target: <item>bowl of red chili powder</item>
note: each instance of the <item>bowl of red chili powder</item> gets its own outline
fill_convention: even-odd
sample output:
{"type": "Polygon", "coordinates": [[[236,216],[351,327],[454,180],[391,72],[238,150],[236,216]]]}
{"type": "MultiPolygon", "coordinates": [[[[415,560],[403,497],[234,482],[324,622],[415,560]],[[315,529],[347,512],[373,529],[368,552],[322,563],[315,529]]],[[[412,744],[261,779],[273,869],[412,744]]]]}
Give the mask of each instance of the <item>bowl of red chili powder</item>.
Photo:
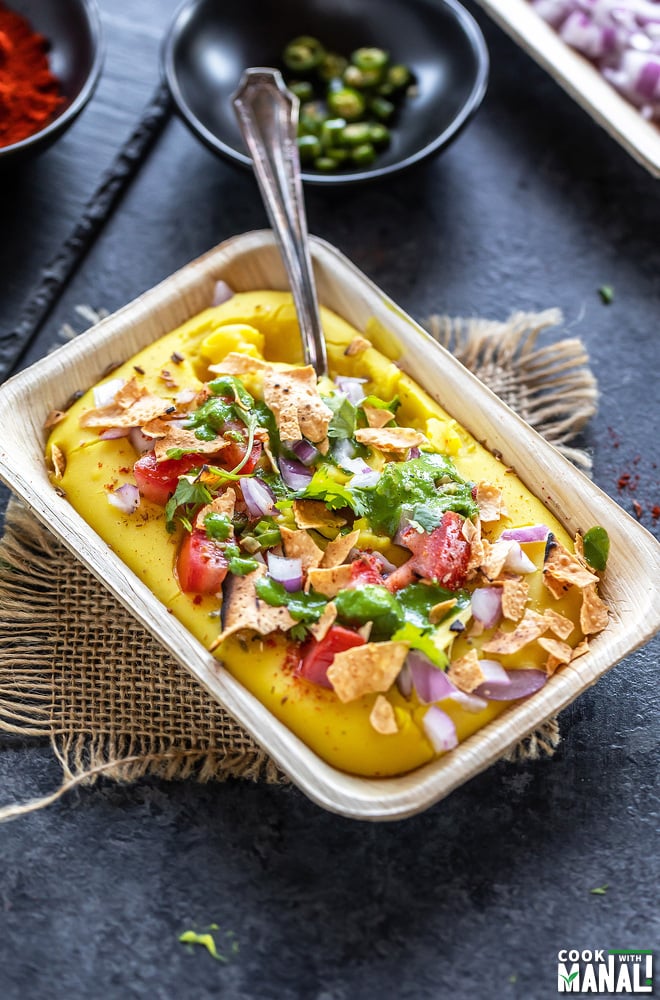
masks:
{"type": "Polygon", "coordinates": [[[92,96],[101,71],[103,53],[100,16],[93,0],[0,0],[0,163],[15,162],[46,148],[68,128],[92,96]]]}

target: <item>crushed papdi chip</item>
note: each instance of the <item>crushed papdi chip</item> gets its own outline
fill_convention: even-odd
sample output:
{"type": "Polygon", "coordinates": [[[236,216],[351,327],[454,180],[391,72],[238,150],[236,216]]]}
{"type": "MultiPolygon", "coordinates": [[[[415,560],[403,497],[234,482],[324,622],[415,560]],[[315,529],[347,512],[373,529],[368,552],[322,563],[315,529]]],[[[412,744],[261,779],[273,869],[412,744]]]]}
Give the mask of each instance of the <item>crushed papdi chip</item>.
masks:
{"type": "Polygon", "coordinates": [[[352,569],[350,565],[342,565],[329,568],[313,568],[309,570],[307,578],[308,585],[317,592],[327,597],[332,598],[336,596],[340,590],[346,589],[352,581],[352,569]]]}
{"type": "Polygon", "coordinates": [[[327,443],[327,435],[329,424],[333,414],[320,397],[317,386],[316,374],[312,365],[283,371],[267,370],[264,374],[264,401],[273,413],[277,424],[281,439],[297,441],[304,437],[315,444],[327,443]]]}
{"type": "Polygon", "coordinates": [[[43,426],[43,430],[48,430],[60,423],[66,416],[66,412],[54,409],[50,411],[45,420],[43,426]]]}
{"type": "Polygon", "coordinates": [[[362,402],[361,407],[365,415],[369,427],[378,429],[384,427],[393,420],[393,415],[391,411],[385,408],[374,407],[362,402]]]}
{"type": "Polygon", "coordinates": [[[529,593],[529,586],[527,582],[523,577],[517,576],[504,576],[493,582],[499,586],[501,579],[502,597],[502,613],[505,618],[514,621],[518,621],[522,616],[524,612],[529,593]]]}
{"type": "Polygon", "coordinates": [[[456,606],[457,602],[456,598],[454,598],[445,600],[434,605],[429,612],[429,620],[432,625],[439,623],[452,608],[456,606]]]}
{"type": "Polygon", "coordinates": [[[425,443],[426,439],[424,434],[411,428],[401,427],[387,428],[383,427],[379,429],[373,428],[364,428],[356,430],[355,437],[357,441],[370,447],[376,448],[387,453],[405,451],[425,443]]]}
{"type": "Polygon", "coordinates": [[[582,590],[582,604],[580,612],[580,626],[584,635],[591,635],[601,631],[607,627],[609,619],[609,610],[597,593],[595,584],[590,584],[582,590]]]}
{"type": "Polygon", "coordinates": [[[337,608],[331,600],[326,606],[319,619],[316,623],[308,625],[308,630],[317,642],[321,642],[325,637],[337,618],[337,608]]]}
{"type": "Polygon", "coordinates": [[[545,650],[549,655],[545,665],[546,672],[550,675],[554,673],[558,666],[568,663],[572,657],[573,650],[568,644],[560,640],[542,636],[538,640],[539,646],[545,650]]]}
{"type": "Polygon", "coordinates": [[[193,430],[186,430],[178,424],[157,418],[146,423],[142,428],[143,433],[148,437],[155,439],[154,454],[157,463],[169,460],[172,456],[168,453],[174,450],[192,454],[215,455],[229,446],[232,442],[221,437],[208,441],[199,439],[193,430]]]}
{"type": "Polygon", "coordinates": [[[485,577],[491,582],[498,578],[502,572],[507,558],[511,550],[512,543],[505,540],[499,540],[494,543],[490,543],[487,539],[482,539],[481,543],[483,548],[483,558],[479,568],[485,577]]]}
{"type": "Polygon", "coordinates": [[[398,732],[398,726],[394,709],[390,702],[380,693],[376,698],[375,702],[369,717],[370,724],[375,731],[383,735],[391,735],[398,732]]]}
{"type": "Polygon", "coordinates": [[[171,401],[162,399],[150,393],[144,386],[140,386],[134,376],[116,393],[113,403],[86,411],[80,418],[80,426],[93,428],[104,427],[111,428],[118,427],[123,428],[140,427],[157,417],[165,414],[172,405],[171,401]]]}
{"type": "Polygon", "coordinates": [[[583,639],[572,651],[571,662],[574,660],[579,658],[589,652],[589,643],[587,639],[583,639]]]}
{"type": "Polygon", "coordinates": [[[543,571],[543,583],[557,600],[565,595],[572,585],[581,589],[598,582],[598,577],[585,568],[577,557],[569,553],[561,544],[555,540],[548,546],[543,571]]]}
{"type": "Polygon", "coordinates": [[[406,658],[409,648],[408,643],[395,641],[386,641],[357,646],[337,653],[327,672],[328,678],[340,700],[345,703],[350,702],[366,694],[386,692],[394,682],[406,658]]]}
{"type": "Polygon", "coordinates": [[[210,647],[211,652],[231,635],[244,630],[252,630],[261,635],[266,635],[276,631],[287,631],[297,623],[285,607],[277,607],[269,605],[258,597],[255,585],[257,580],[267,573],[266,566],[260,565],[251,573],[242,577],[230,574],[225,585],[223,608],[223,630],[210,647]]]}
{"type": "Polygon", "coordinates": [[[544,617],[548,620],[550,631],[560,639],[565,641],[570,636],[574,629],[574,625],[572,621],[552,609],[545,609],[543,613],[544,617]]]}
{"type": "Polygon", "coordinates": [[[56,479],[61,479],[63,476],[66,469],[66,458],[64,452],[59,447],[59,446],[53,443],[50,450],[50,457],[56,479]]]}
{"type": "Polygon", "coordinates": [[[451,661],[447,673],[448,679],[460,690],[469,694],[485,681],[485,676],[479,664],[479,659],[477,651],[473,649],[463,656],[451,661]]]}
{"type": "Polygon", "coordinates": [[[330,568],[341,565],[345,560],[353,547],[357,544],[360,532],[358,529],[345,535],[339,535],[327,545],[321,564],[321,568],[330,568]]]}
{"type": "Polygon", "coordinates": [[[537,639],[547,631],[550,626],[547,619],[531,609],[527,609],[523,617],[514,630],[507,632],[499,630],[482,646],[483,651],[497,654],[506,655],[515,653],[531,642],[537,639]]]}
{"type": "Polygon", "coordinates": [[[311,536],[305,530],[293,530],[281,525],[280,532],[285,553],[287,558],[300,558],[304,573],[320,565],[324,554],[322,549],[316,544],[311,536]]]}
{"type": "Polygon", "coordinates": [[[218,363],[209,366],[208,370],[212,373],[219,374],[239,375],[254,372],[262,372],[272,368],[271,364],[261,359],[236,352],[230,352],[218,363]]]}
{"type": "Polygon", "coordinates": [[[293,512],[295,523],[299,529],[316,529],[322,531],[333,528],[338,529],[347,523],[344,517],[330,510],[322,500],[293,500],[293,512]]]}
{"type": "Polygon", "coordinates": [[[501,518],[507,516],[507,511],[502,492],[499,487],[484,481],[477,483],[475,500],[479,508],[479,512],[481,521],[487,523],[497,521],[501,518]]]}
{"type": "Polygon", "coordinates": [[[364,352],[366,350],[372,346],[371,342],[362,336],[356,336],[351,341],[344,351],[344,356],[352,357],[364,352]]]}

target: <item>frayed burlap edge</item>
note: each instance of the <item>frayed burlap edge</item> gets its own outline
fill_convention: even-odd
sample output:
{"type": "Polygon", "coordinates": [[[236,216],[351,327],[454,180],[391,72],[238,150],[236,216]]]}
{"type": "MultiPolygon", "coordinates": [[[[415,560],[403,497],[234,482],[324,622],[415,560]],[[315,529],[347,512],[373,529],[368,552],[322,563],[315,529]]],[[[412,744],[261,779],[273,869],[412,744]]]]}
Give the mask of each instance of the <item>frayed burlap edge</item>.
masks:
{"type": "MultiPolygon", "coordinates": [[[[63,547],[60,543],[14,500],[8,510],[5,535],[0,544],[0,732],[23,737],[48,737],[65,774],[62,786],[50,796],[0,809],[2,822],[50,804],[78,784],[92,784],[102,775],[127,784],[149,774],[167,779],[225,780],[231,776],[277,784],[287,780],[267,754],[202,690],[63,547]],[[133,690],[125,675],[139,648],[140,691],[133,690]],[[66,643],[58,643],[53,620],[76,623],[66,643]],[[82,592],[93,595],[90,621],[79,623],[82,592]],[[53,585],[59,579],[62,605],[53,608],[53,585]],[[115,667],[107,672],[107,645],[115,650],[115,667]],[[98,622],[113,622],[112,635],[105,635],[98,622]],[[96,642],[93,670],[85,657],[96,642]],[[117,712],[122,690],[128,702],[117,712]]],[[[568,444],[596,411],[597,388],[582,341],[574,338],[536,349],[536,339],[543,330],[561,324],[561,312],[553,308],[540,314],[518,313],[505,322],[432,316],[426,324],[432,334],[508,404],[584,471],[590,471],[590,455],[568,444]]],[[[561,739],[556,718],[550,720],[511,749],[502,759],[517,762],[553,755],[561,739]]]]}

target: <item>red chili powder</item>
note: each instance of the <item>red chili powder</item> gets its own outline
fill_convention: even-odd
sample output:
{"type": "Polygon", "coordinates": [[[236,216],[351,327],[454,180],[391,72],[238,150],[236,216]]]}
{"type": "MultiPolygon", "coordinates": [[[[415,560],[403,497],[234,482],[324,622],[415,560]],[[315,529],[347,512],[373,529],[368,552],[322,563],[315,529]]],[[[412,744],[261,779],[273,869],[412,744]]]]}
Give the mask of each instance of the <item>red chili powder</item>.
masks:
{"type": "Polygon", "coordinates": [[[64,101],[57,78],[50,71],[47,55],[48,43],[45,37],[33,31],[28,21],[19,14],[7,8],[0,0],[0,147],[11,145],[29,137],[50,122],[64,101]]]}

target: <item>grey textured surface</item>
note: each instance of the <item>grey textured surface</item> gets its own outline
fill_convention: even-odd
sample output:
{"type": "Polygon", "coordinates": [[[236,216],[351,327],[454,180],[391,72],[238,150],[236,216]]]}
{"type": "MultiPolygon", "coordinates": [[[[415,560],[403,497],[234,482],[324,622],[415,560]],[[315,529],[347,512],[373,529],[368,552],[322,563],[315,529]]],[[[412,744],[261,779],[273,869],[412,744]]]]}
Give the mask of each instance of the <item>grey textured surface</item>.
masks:
{"type": "MultiPolygon", "coordinates": [[[[0,997],[4,1000],[123,1000],[129,998],[264,1000],[369,1000],[373,998],[548,998],[556,995],[558,948],[653,948],[659,942],[657,641],[623,662],[561,715],[563,742],[553,761],[497,765],[421,816],[393,825],[365,826],[322,812],[292,789],[231,782],[225,785],[167,784],[153,779],[128,788],[102,782],[42,812],[0,828],[0,997]],[[190,952],[176,941],[181,930],[215,924],[229,961],[216,963],[202,948],[190,952]],[[589,890],[607,884],[605,896],[589,890]]],[[[572,103],[549,78],[476,11],[488,39],[493,63],[489,97],[472,125],[446,154],[393,183],[357,191],[308,192],[310,230],[334,242],[408,311],[421,318],[434,311],[501,318],[516,310],[561,306],[566,318],[565,333],[584,338],[602,390],[601,406],[583,441],[593,452],[596,482],[630,511],[640,502],[642,523],[658,532],[649,510],[658,500],[658,308],[660,304],[659,202],[657,185],[572,103]],[[635,492],[616,488],[624,471],[640,476],[635,492]],[[596,290],[605,283],[615,287],[614,303],[603,306],[596,290]]],[[[80,302],[114,309],[225,237],[266,224],[253,179],[211,156],[173,119],[79,271],[26,360],[43,355],[80,302]]],[[[23,746],[0,740],[2,803],[50,792],[61,776],[47,746],[23,746]]],[[[101,4],[116,44],[135,46],[122,57],[154,83],[156,38],[174,4],[141,3],[137,10],[147,26],[131,34],[129,0],[101,4]]],[[[49,232],[69,232],[76,176],[63,174],[58,146],[11,193],[17,215],[32,204],[34,177],[63,191],[47,214],[49,232]]],[[[0,266],[24,290],[42,262],[38,219],[31,215],[18,248],[2,244],[0,266]]],[[[105,142],[76,167],[86,176],[107,164],[107,144],[128,134],[128,118],[91,104],[105,142]]]]}

